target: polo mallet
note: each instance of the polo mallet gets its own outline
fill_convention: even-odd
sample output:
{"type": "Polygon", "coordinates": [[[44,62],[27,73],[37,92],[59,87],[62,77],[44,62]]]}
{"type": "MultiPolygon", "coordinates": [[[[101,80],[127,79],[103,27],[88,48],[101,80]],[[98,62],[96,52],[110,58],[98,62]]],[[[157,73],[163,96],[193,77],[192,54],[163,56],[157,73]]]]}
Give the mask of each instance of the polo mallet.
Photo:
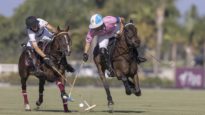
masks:
{"type": "MultiPolygon", "coordinates": [[[[78,70],[78,73],[76,73],[73,83],[72,83],[71,89],[70,89],[69,96],[68,96],[68,99],[69,101],[75,101],[72,98],[70,98],[71,97],[72,91],[73,90],[76,81],[76,82],[78,75],[80,73],[80,71],[83,66],[85,62],[83,61],[80,66],[79,70],[78,70]],[[70,99],[70,100],[69,99],[70,99]]],[[[87,108],[86,107],[84,111],[88,111],[94,108],[94,107],[96,107],[95,103],[94,105],[89,105],[88,102],[85,99],[83,99],[82,95],[80,95],[81,101],[83,101],[80,103],[80,107],[83,107],[84,106],[84,103],[87,106],[87,108]]]]}
{"type": "MultiPolygon", "coordinates": [[[[163,63],[158,59],[154,56],[152,55],[150,51],[146,50],[146,52],[150,57],[151,55],[152,59],[154,59],[158,64],[163,65],[163,63]]],[[[171,63],[167,64],[171,67],[173,67],[173,63],[171,63]]]]}
{"type": "Polygon", "coordinates": [[[79,69],[74,78],[74,80],[71,86],[71,87],[68,97],[68,101],[72,101],[73,103],[74,99],[71,98],[72,91],[74,87],[75,83],[79,73],[80,73],[81,68],[83,67],[84,62],[84,60],[81,64],[79,69]]]}
{"type": "MultiPolygon", "coordinates": [[[[60,76],[67,82],[68,82],[68,83],[71,87],[74,86],[70,84],[72,83],[69,83],[64,75],[63,75],[53,66],[50,67],[60,76]]],[[[73,102],[74,101],[69,92],[69,97],[68,95],[67,100],[73,102]]]]}
{"type": "Polygon", "coordinates": [[[84,99],[83,98],[81,94],[80,96],[82,103],[80,103],[81,107],[83,107],[85,103],[86,107],[87,106],[84,110],[84,111],[88,111],[94,108],[95,107],[96,107],[95,103],[94,105],[89,105],[87,101],[84,99]],[[83,105],[83,103],[84,103],[84,104],[83,105]]]}
{"type": "Polygon", "coordinates": [[[67,82],[67,81],[66,77],[59,72],[54,66],[50,66],[52,69],[53,70],[61,77],[67,82]]]}

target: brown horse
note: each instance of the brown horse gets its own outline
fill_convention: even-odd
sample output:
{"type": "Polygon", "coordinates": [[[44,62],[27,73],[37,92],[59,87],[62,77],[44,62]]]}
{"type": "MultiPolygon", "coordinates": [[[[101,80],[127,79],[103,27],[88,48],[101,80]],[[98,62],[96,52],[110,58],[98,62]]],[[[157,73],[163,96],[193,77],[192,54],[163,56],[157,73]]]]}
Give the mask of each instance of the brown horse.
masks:
{"type": "MultiPolygon", "coordinates": [[[[141,95],[141,91],[139,85],[138,73],[137,72],[138,69],[136,61],[134,61],[136,57],[134,57],[133,50],[134,49],[140,46],[140,40],[137,34],[137,28],[131,23],[129,23],[125,25],[124,30],[121,36],[120,36],[114,39],[116,40],[114,43],[113,50],[111,51],[109,51],[111,64],[116,77],[117,77],[118,80],[122,80],[123,83],[125,87],[126,94],[129,95],[133,92],[136,96],[140,96],[141,95]],[[130,77],[131,79],[131,80],[129,79],[130,77]]],[[[97,45],[94,50],[94,61],[96,65],[101,79],[107,95],[108,105],[109,107],[114,104],[109,88],[109,85],[106,79],[105,74],[105,69],[106,69],[101,58],[98,45],[97,45]]]]}
{"type": "Polygon", "coordinates": [[[33,56],[36,55],[32,49],[25,48],[20,57],[18,66],[19,68],[19,74],[21,79],[22,89],[22,93],[24,100],[25,110],[30,110],[29,102],[28,100],[26,88],[26,82],[29,76],[30,75],[34,74],[39,80],[39,97],[37,101],[36,102],[38,109],[43,102],[43,94],[45,81],[54,82],[57,84],[61,92],[61,97],[63,102],[64,110],[65,112],[69,112],[67,105],[67,93],[66,95],[64,84],[65,86],[65,78],[63,78],[59,75],[65,75],[65,68],[62,63],[62,59],[71,54],[71,38],[68,32],[69,30],[69,25],[65,30],[61,30],[59,27],[57,28],[58,32],[54,34],[52,41],[48,42],[46,46],[43,49],[46,55],[51,59],[54,64],[54,67],[51,67],[42,62],[42,60],[40,57],[36,59],[36,61],[41,63],[38,66],[39,69],[40,67],[41,73],[35,74],[34,73],[33,67],[31,63],[31,57],[35,57],[33,56]],[[52,68],[55,68],[58,71],[54,71],[52,68]]]}

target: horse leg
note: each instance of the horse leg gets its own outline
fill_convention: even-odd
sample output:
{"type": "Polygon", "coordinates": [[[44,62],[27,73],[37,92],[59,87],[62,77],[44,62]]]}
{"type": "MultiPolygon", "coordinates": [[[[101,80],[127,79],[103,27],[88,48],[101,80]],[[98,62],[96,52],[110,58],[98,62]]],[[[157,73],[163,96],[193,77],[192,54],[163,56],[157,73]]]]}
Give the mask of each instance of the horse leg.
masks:
{"type": "Polygon", "coordinates": [[[108,105],[108,106],[113,105],[114,105],[114,103],[110,92],[109,85],[103,73],[101,73],[100,76],[100,78],[102,82],[107,95],[108,105]]]}
{"type": "Polygon", "coordinates": [[[135,84],[128,79],[128,82],[132,90],[134,88],[135,90],[135,84]]]}
{"type": "Polygon", "coordinates": [[[114,105],[114,103],[110,92],[109,85],[106,79],[104,74],[102,65],[101,64],[101,57],[97,50],[99,50],[98,47],[95,47],[93,54],[94,52],[94,61],[98,70],[99,75],[102,82],[105,90],[106,92],[108,104],[108,106],[113,105],[114,105]]]}
{"type": "Polygon", "coordinates": [[[132,91],[131,93],[131,87],[129,83],[128,78],[126,76],[122,75],[122,81],[125,87],[125,91],[127,95],[131,95],[132,91]]]}
{"type": "Polygon", "coordinates": [[[133,80],[135,85],[135,92],[134,92],[136,96],[141,96],[141,90],[139,84],[139,80],[137,72],[134,76],[133,80]]]}
{"type": "Polygon", "coordinates": [[[38,110],[39,106],[43,103],[43,93],[44,89],[45,81],[44,79],[39,79],[39,98],[36,102],[37,108],[38,110]]]}
{"type": "Polygon", "coordinates": [[[65,93],[65,88],[63,80],[58,80],[56,83],[56,84],[60,90],[61,94],[62,102],[63,102],[64,112],[70,112],[69,108],[68,110],[67,100],[68,96],[66,92],[65,93]]]}
{"type": "Polygon", "coordinates": [[[26,77],[21,77],[22,93],[24,99],[24,103],[25,109],[26,111],[30,111],[31,110],[30,107],[27,94],[26,86],[26,82],[28,78],[28,76],[26,77]]]}

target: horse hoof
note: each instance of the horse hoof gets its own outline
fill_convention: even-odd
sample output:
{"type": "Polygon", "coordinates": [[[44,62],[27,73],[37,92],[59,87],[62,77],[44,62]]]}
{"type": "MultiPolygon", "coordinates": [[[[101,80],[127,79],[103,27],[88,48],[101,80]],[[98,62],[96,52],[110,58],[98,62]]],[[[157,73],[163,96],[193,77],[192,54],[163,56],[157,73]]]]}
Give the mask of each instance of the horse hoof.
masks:
{"type": "Polygon", "coordinates": [[[25,107],[25,111],[31,111],[29,104],[26,104],[25,107]]]}
{"type": "Polygon", "coordinates": [[[109,114],[110,113],[113,113],[114,112],[113,105],[112,106],[108,106],[109,111],[108,109],[109,114]]]}
{"type": "Polygon", "coordinates": [[[140,90],[134,94],[137,96],[141,96],[141,90],[140,90]]]}
{"type": "Polygon", "coordinates": [[[114,105],[114,102],[113,101],[109,101],[108,104],[108,106],[113,105],[114,105]]]}
{"type": "Polygon", "coordinates": [[[36,101],[36,105],[39,106],[43,103],[42,102],[36,101]]]}
{"type": "Polygon", "coordinates": [[[112,102],[108,102],[108,111],[109,113],[113,113],[114,109],[114,103],[112,102]]]}
{"type": "Polygon", "coordinates": [[[65,110],[63,111],[67,113],[68,112],[69,113],[73,111],[70,110],[65,110]]]}
{"type": "Polygon", "coordinates": [[[130,90],[126,90],[126,94],[129,95],[133,94],[132,93],[130,90]]]}

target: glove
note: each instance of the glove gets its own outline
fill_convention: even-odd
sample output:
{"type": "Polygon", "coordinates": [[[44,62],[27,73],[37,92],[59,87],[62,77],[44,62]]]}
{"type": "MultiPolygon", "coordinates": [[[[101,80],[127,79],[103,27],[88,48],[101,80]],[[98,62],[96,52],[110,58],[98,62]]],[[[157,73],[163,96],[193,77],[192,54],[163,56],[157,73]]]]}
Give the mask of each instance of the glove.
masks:
{"type": "Polygon", "coordinates": [[[84,53],[83,56],[83,61],[86,62],[87,62],[88,58],[89,57],[87,53],[84,53]]]}
{"type": "Polygon", "coordinates": [[[116,38],[121,37],[122,33],[120,31],[120,30],[116,32],[115,35],[116,38]]]}
{"type": "Polygon", "coordinates": [[[49,57],[45,56],[43,59],[43,61],[44,61],[46,65],[51,66],[53,66],[54,65],[52,61],[51,61],[49,57]]]}

